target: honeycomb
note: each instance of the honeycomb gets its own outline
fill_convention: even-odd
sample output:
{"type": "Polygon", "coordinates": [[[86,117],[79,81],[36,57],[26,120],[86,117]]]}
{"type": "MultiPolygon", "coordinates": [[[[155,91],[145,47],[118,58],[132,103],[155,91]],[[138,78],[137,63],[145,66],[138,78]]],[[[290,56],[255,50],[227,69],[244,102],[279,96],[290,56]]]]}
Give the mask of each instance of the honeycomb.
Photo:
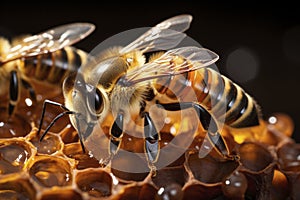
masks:
{"type": "MultiPolygon", "coordinates": [[[[293,132],[293,122],[289,116],[279,113],[275,114],[267,120],[261,121],[262,125],[258,128],[238,129],[230,129],[225,126],[222,132],[228,144],[229,149],[241,157],[236,160],[223,160],[214,150],[203,157],[199,156],[199,146],[203,144],[210,145],[205,138],[205,132],[199,129],[195,130],[196,135],[189,147],[181,156],[169,165],[158,170],[155,176],[146,172],[136,173],[124,172],[115,167],[121,165],[128,168],[138,165],[142,167],[148,167],[146,160],[139,157],[129,157],[121,151],[112,160],[110,165],[102,166],[97,159],[88,153],[83,153],[76,131],[71,125],[67,116],[56,122],[42,142],[37,132],[44,98],[63,103],[63,99],[59,88],[41,82],[37,83],[33,82],[38,98],[37,102],[28,103],[28,94],[23,90],[16,112],[10,119],[7,115],[7,97],[1,97],[0,124],[0,199],[35,199],[39,200],[62,199],[84,200],[103,199],[121,200],[130,199],[154,200],[206,199],[300,199],[299,187],[300,183],[300,146],[290,137],[293,132]]],[[[143,152],[143,140],[125,134],[121,148],[131,152],[143,152]]],[[[175,137],[168,131],[171,127],[164,127],[161,140],[161,148],[172,140],[177,139],[173,144],[180,143],[184,133],[175,137]]],[[[54,117],[61,112],[59,108],[50,106],[46,109],[46,114],[42,129],[46,128],[54,117]]],[[[162,154],[160,159],[164,159],[178,150],[178,146],[174,144],[169,151],[162,154]]]]}

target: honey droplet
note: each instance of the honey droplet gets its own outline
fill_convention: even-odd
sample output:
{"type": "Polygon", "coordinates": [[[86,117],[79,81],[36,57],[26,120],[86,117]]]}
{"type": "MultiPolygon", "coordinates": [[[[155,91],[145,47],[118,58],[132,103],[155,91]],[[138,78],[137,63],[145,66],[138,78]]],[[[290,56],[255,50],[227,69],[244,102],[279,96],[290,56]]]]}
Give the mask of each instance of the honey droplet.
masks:
{"type": "Polygon", "coordinates": [[[29,146],[24,142],[20,141],[7,141],[2,143],[0,140],[0,174],[7,174],[17,172],[22,170],[22,168],[27,161],[31,155],[29,146]]]}
{"type": "Polygon", "coordinates": [[[76,178],[76,182],[80,190],[85,191],[83,192],[88,192],[90,196],[97,197],[111,196],[112,185],[112,181],[113,182],[112,178],[109,174],[104,171],[100,170],[91,170],[89,171],[81,172],[77,174],[76,178]]]}
{"type": "Polygon", "coordinates": [[[224,195],[228,197],[228,198],[239,199],[244,199],[244,195],[246,191],[248,186],[246,177],[245,176],[245,175],[237,171],[234,171],[231,175],[225,178],[222,183],[222,188],[224,195]]]}
{"type": "Polygon", "coordinates": [[[0,199],[3,200],[14,200],[16,199],[21,200],[36,199],[36,193],[37,193],[31,182],[27,179],[21,176],[17,176],[20,174],[17,175],[13,177],[15,178],[9,177],[5,178],[1,177],[0,180],[0,199]]]}
{"type": "Polygon", "coordinates": [[[30,168],[29,172],[32,178],[41,185],[45,187],[59,186],[63,186],[70,185],[72,181],[71,168],[66,160],[64,160],[58,157],[48,156],[36,156],[37,160],[30,168]]]}
{"type": "Polygon", "coordinates": [[[282,113],[274,113],[273,115],[268,118],[268,122],[270,126],[274,127],[276,129],[280,132],[289,137],[291,137],[292,134],[294,130],[294,123],[292,119],[289,115],[282,113]]]}
{"type": "Polygon", "coordinates": [[[76,168],[80,170],[81,169],[92,168],[96,168],[100,166],[99,161],[97,161],[97,159],[91,155],[90,156],[87,152],[85,153],[84,154],[81,145],[78,143],[72,143],[64,146],[63,153],[70,158],[72,158],[79,162],[76,163],[76,168]]]}
{"type": "Polygon", "coordinates": [[[37,149],[38,153],[43,154],[49,154],[49,155],[54,153],[61,149],[61,142],[58,136],[53,134],[48,133],[45,137],[44,137],[42,141],[39,141],[39,137],[35,137],[30,141],[34,144],[33,145],[37,147],[37,149]]]}
{"type": "Polygon", "coordinates": [[[158,190],[157,195],[155,199],[156,200],[181,200],[183,197],[183,193],[182,189],[180,185],[175,183],[173,183],[164,187],[162,187],[158,190]]]}

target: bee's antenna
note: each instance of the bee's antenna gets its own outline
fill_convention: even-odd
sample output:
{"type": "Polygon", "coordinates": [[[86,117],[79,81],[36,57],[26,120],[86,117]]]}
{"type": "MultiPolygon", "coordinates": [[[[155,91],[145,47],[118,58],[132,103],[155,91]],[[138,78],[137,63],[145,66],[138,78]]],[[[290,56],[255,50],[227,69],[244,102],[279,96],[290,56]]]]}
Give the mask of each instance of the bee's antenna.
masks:
{"type": "MultiPolygon", "coordinates": [[[[66,115],[74,114],[81,115],[73,111],[71,111],[66,107],[63,104],[49,100],[45,100],[43,104],[42,114],[41,115],[39,127],[37,134],[38,135],[40,134],[42,127],[42,125],[46,109],[47,104],[49,104],[53,105],[58,106],[65,110],[65,111],[57,115],[51,122],[47,127],[42,135],[39,140],[41,142],[49,131],[50,129],[55,123],[58,120],[62,117],[66,115]]],[[[79,138],[80,142],[83,152],[84,154],[85,152],[85,150],[82,139],[80,132],[79,134],[79,138]]],[[[77,117],[74,119],[78,120],[77,117]]],[[[78,125],[79,127],[79,122],[78,125]]],[[[80,128],[79,129],[80,131],[80,128]]]]}
{"type": "MultiPolygon", "coordinates": [[[[69,111],[70,111],[69,109],[62,104],[60,103],[49,100],[45,100],[43,104],[42,112],[41,116],[38,130],[37,135],[39,135],[42,128],[43,121],[46,109],[47,104],[49,104],[61,107],[63,109],[68,112],[69,111]]],[[[56,118],[58,117],[57,115],[57,117],[52,121],[54,125],[55,122],[53,121],[56,119],[56,122],[60,117],[57,119],[56,118]]],[[[52,125],[51,126],[52,122],[47,128],[48,129],[50,129],[52,125]]],[[[68,114],[73,114],[73,112],[71,113],[65,113],[68,114]]],[[[45,134],[44,132],[43,136],[43,138],[45,134]]],[[[45,132],[47,133],[46,130],[45,132]]],[[[64,113],[63,115],[65,115],[64,113]]]]}
{"type": "Polygon", "coordinates": [[[65,115],[74,114],[76,113],[72,111],[65,111],[61,113],[56,116],[48,126],[41,137],[40,138],[40,143],[46,135],[50,129],[55,123],[55,122],[65,115]]]}

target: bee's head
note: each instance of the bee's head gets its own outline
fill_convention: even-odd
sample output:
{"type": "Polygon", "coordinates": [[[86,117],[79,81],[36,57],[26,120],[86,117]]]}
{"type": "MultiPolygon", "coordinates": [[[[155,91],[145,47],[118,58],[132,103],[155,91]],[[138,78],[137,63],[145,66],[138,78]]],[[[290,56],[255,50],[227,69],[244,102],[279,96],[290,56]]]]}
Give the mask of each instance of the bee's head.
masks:
{"type": "Polygon", "coordinates": [[[103,121],[107,113],[109,108],[108,102],[108,96],[104,89],[101,86],[97,87],[90,84],[86,83],[82,74],[78,73],[76,74],[72,74],[65,79],[63,85],[63,90],[65,101],[65,106],[76,114],[70,115],[70,119],[72,124],[79,134],[82,134],[83,138],[87,138],[92,131],[95,124],[103,121]]]}

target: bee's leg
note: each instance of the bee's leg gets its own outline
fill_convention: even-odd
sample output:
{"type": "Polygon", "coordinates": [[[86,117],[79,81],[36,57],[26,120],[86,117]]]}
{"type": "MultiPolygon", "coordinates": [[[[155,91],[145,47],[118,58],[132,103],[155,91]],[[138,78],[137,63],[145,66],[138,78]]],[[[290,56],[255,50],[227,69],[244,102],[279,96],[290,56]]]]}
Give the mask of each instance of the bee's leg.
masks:
{"type": "Polygon", "coordinates": [[[82,134],[80,124],[78,120],[79,120],[79,117],[77,117],[81,114],[76,113],[78,114],[74,113],[75,114],[75,118],[77,126],[78,133],[80,144],[82,149],[82,153],[84,154],[86,153],[85,148],[83,141],[83,132],[82,134]]]}
{"type": "Polygon", "coordinates": [[[146,112],[143,114],[144,118],[144,127],[145,145],[145,149],[147,157],[149,164],[150,170],[151,168],[151,173],[152,173],[154,177],[156,173],[156,168],[154,165],[154,164],[158,159],[159,155],[159,151],[160,145],[159,146],[160,135],[158,131],[157,131],[153,122],[148,112],[146,112]]]}
{"type": "Polygon", "coordinates": [[[23,79],[21,79],[22,83],[22,85],[25,89],[29,91],[30,98],[34,101],[36,101],[36,95],[34,89],[31,84],[27,81],[23,79]]]}
{"type": "Polygon", "coordinates": [[[201,123],[203,127],[208,133],[208,137],[210,141],[220,155],[227,159],[236,159],[235,156],[231,155],[230,154],[226,143],[224,139],[220,133],[219,134],[219,129],[216,122],[209,112],[202,106],[200,104],[192,102],[183,102],[179,103],[159,104],[160,105],[164,108],[169,111],[177,111],[189,108],[193,108],[196,112],[201,123]]]}
{"type": "Polygon", "coordinates": [[[9,91],[9,105],[8,110],[9,116],[11,116],[18,101],[19,95],[19,79],[17,73],[18,72],[14,70],[12,71],[11,72],[10,80],[9,91]]]}
{"type": "Polygon", "coordinates": [[[122,140],[123,132],[123,123],[124,118],[123,113],[118,113],[116,118],[111,128],[110,133],[111,135],[109,147],[109,157],[105,160],[103,162],[104,165],[107,165],[108,163],[112,158],[118,151],[122,140]]]}

